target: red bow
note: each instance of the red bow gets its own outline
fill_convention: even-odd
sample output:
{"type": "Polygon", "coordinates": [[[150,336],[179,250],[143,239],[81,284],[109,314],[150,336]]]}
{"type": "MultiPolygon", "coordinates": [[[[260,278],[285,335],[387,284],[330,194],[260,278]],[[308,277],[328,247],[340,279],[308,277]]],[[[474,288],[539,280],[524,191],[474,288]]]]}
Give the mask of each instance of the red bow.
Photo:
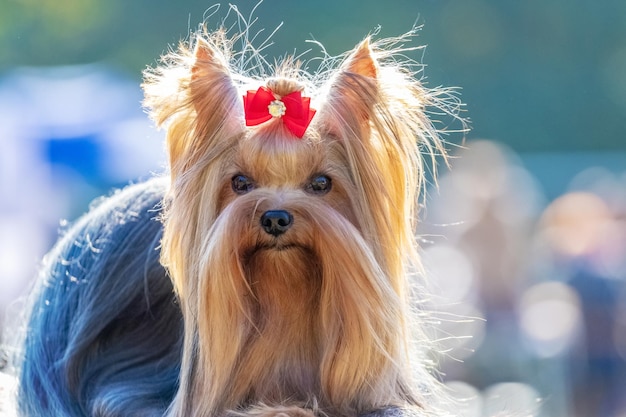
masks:
{"type": "Polygon", "coordinates": [[[244,96],[244,108],[245,112],[246,126],[254,126],[265,122],[275,117],[282,118],[285,125],[291,132],[299,138],[302,138],[314,115],[316,110],[310,108],[310,97],[302,97],[299,91],[293,92],[278,99],[271,90],[266,87],[261,87],[256,91],[248,91],[246,96],[244,96]]]}

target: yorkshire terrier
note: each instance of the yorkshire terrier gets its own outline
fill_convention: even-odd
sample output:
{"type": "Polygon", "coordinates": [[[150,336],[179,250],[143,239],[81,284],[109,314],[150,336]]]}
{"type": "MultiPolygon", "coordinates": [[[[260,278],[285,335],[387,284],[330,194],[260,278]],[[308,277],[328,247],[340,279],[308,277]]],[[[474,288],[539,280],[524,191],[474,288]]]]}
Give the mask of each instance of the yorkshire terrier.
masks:
{"type": "Polygon", "coordinates": [[[438,133],[427,116],[427,108],[440,105],[442,90],[427,90],[416,78],[411,66],[403,63],[402,38],[371,43],[368,38],[340,60],[324,60],[317,75],[308,75],[293,58],[273,67],[271,76],[253,77],[241,71],[242,56],[233,52],[233,40],[223,31],[201,31],[144,75],[145,104],[157,125],[166,128],[170,175],[131,186],[101,201],[67,232],[46,258],[38,294],[31,311],[22,352],[18,399],[20,411],[24,416],[167,416],[171,417],[240,416],[345,416],[394,414],[435,415],[435,379],[426,369],[424,358],[412,349],[428,340],[420,331],[409,278],[419,271],[415,230],[419,195],[424,181],[425,159],[446,154],[438,133]]]}

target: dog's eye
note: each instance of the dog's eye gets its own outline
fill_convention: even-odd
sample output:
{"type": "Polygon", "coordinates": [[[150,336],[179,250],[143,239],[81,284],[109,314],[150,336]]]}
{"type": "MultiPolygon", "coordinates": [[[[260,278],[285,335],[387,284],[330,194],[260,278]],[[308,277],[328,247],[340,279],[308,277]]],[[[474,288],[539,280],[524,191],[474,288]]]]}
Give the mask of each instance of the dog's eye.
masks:
{"type": "Polygon", "coordinates": [[[320,195],[328,193],[331,189],[331,180],[328,176],[324,175],[316,175],[306,187],[306,191],[315,194],[320,194],[320,195]]]}
{"type": "Polygon", "coordinates": [[[238,174],[233,177],[231,181],[233,191],[238,194],[243,194],[247,193],[255,188],[255,185],[251,179],[244,175],[238,174]]]}

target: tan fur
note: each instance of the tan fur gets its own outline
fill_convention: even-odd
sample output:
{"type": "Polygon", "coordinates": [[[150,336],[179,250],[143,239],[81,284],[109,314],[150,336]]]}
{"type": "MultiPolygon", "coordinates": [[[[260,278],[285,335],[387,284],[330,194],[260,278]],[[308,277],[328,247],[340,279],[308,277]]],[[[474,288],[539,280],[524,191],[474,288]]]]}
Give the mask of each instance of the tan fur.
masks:
{"type": "MultiPolygon", "coordinates": [[[[185,339],[180,388],[168,416],[307,416],[316,415],[350,416],[390,406],[416,406],[427,410],[423,392],[416,390],[409,371],[423,365],[410,356],[408,270],[418,267],[414,234],[417,196],[423,181],[422,152],[445,154],[442,145],[424,112],[434,97],[401,66],[388,59],[390,51],[378,51],[366,40],[323,82],[290,78],[300,73],[295,64],[286,62],[276,76],[257,81],[233,70],[231,44],[223,32],[199,35],[193,47],[181,46],[180,51],[165,58],[161,66],[145,75],[146,104],[157,124],[166,126],[172,183],[166,204],[162,259],[171,276],[185,317],[185,339]],[[266,84],[280,96],[298,90],[311,97],[318,112],[302,140],[290,135],[278,118],[249,129],[244,126],[242,96],[246,89],[254,89],[266,84]],[[266,210],[285,209],[294,216],[293,227],[277,238],[262,231],[259,218],[266,210]],[[327,195],[310,194],[305,187],[313,175],[323,173],[331,177],[333,188],[327,195]],[[242,196],[232,192],[230,179],[240,172],[254,179],[257,188],[242,196]]],[[[431,382],[423,379],[420,384],[426,388],[431,382]]]]}

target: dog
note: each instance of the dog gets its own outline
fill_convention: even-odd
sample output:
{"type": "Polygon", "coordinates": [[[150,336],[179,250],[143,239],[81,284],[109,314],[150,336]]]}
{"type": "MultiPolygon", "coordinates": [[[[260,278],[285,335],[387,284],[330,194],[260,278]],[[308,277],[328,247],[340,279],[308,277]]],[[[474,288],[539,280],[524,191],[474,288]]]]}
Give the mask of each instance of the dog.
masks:
{"type": "Polygon", "coordinates": [[[413,349],[428,346],[410,279],[420,271],[415,225],[427,160],[445,154],[444,143],[427,114],[430,107],[446,108],[443,90],[424,88],[409,63],[403,63],[405,37],[372,42],[369,37],[336,61],[325,59],[316,74],[306,73],[295,59],[284,59],[269,75],[251,76],[242,70],[243,55],[234,52],[234,38],[224,30],[200,30],[176,50],[166,55],[157,67],[146,70],[144,81],[145,105],[156,125],[165,129],[169,174],[130,186],[100,201],[68,230],[45,259],[25,334],[19,376],[18,408],[24,416],[166,416],[170,417],[233,416],[290,417],[380,415],[437,415],[437,384],[423,355],[413,349]]]}

